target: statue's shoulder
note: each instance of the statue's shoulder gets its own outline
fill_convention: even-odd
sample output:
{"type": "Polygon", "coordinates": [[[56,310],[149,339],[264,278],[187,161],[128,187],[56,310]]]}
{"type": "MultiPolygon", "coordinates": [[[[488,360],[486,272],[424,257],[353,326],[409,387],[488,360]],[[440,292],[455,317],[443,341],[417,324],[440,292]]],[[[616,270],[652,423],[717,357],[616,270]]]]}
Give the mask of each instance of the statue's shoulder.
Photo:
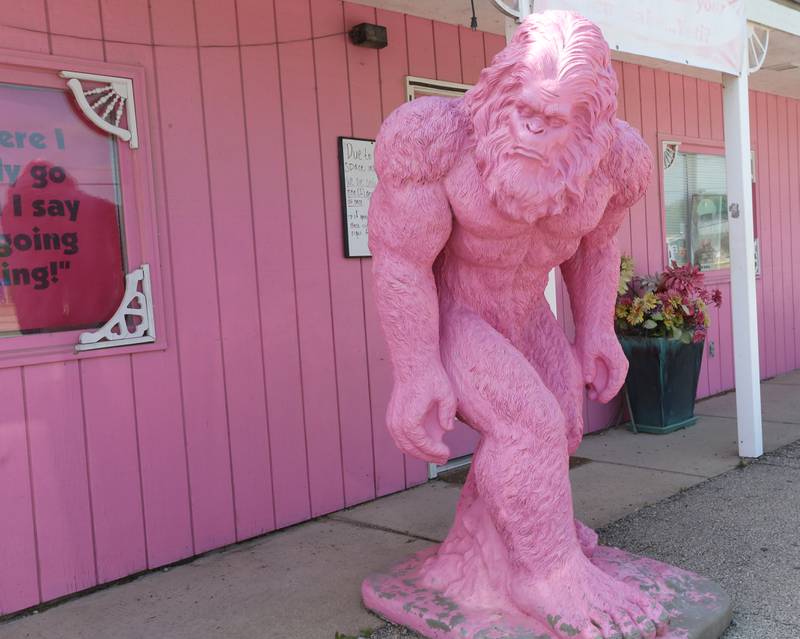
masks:
{"type": "Polygon", "coordinates": [[[606,168],[615,188],[616,194],[613,199],[616,205],[627,208],[640,199],[648,186],[653,168],[653,159],[651,150],[637,130],[626,122],[621,120],[615,120],[615,133],[609,153],[606,159],[606,168]]]}
{"type": "Polygon", "coordinates": [[[379,179],[399,186],[408,183],[430,183],[440,181],[447,175],[459,156],[468,132],[468,122],[461,99],[427,96],[404,104],[391,113],[382,126],[376,141],[375,154],[375,167],[379,179]]]}

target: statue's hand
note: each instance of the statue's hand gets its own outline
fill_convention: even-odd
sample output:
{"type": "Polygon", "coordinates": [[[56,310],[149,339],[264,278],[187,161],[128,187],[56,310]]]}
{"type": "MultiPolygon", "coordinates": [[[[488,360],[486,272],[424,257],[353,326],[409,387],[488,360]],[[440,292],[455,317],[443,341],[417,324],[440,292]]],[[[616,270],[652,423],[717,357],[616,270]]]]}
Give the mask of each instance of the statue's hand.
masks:
{"type": "Polygon", "coordinates": [[[582,368],[584,381],[589,391],[589,398],[605,403],[614,398],[621,388],[625,380],[628,368],[628,362],[615,334],[611,333],[600,335],[589,335],[579,341],[576,345],[582,368]]]}
{"type": "Polygon", "coordinates": [[[449,379],[443,369],[439,366],[421,373],[410,379],[396,382],[390,400],[387,412],[387,426],[397,446],[404,452],[428,462],[443,464],[449,459],[450,453],[449,449],[442,439],[445,432],[453,429],[456,409],[456,398],[449,379]]]}

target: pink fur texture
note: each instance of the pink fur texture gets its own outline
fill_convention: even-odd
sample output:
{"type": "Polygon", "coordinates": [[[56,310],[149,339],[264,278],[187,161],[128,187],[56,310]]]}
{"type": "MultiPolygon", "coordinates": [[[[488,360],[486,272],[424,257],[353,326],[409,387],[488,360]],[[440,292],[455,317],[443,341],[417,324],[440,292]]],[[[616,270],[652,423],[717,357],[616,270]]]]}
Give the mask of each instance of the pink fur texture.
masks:
{"type": "Polygon", "coordinates": [[[482,435],[449,537],[422,568],[424,586],[441,591],[464,608],[511,610],[552,623],[554,636],[583,638],[652,637],[665,633],[667,614],[654,599],[610,576],[589,559],[597,542],[593,532],[574,520],[567,459],[581,441],[584,385],[592,397],[607,402],[621,389],[628,366],[612,328],[620,256],[614,236],[628,208],[643,195],[651,173],[652,156],[638,133],[615,117],[617,84],[603,36],[594,24],[571,12],[547,12],[530,16],[463,99],[423,98],[399,107],[384,123],[376,144],[377,187],[370,204],[369,229],[378,307],[389,345],[395,380],[387,415],[388,428],[400,449],[427,461],[443,463],[450,454],[442,439],[457,414],[482,435]],[[577,337],[571,344],[545,302],[544,291],[550,269],[560,267],[569,291],[577,337]]]}

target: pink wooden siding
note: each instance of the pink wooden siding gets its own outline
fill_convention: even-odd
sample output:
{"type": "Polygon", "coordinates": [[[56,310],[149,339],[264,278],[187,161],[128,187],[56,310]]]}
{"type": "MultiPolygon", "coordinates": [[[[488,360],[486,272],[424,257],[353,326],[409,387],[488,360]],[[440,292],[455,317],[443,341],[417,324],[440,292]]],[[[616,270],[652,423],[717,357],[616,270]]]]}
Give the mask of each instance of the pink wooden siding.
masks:
{"type": "MultiPolygon", "coordinates": [[[[12,0],[0,0],[2,45],[11,49],[74,56],[85,60],[135,64],[145,68],[148,93],[149,148],[142,148],[153,168],[161,270],[153,275],[164,289],[166,351],[112,351],[97,359],[0,369],[0,610],[3,614],[425,482],[426,464],[400,455],[383,424],[391,381],[386,348],[375,314],[369,261],[343,259],[336,137],[374,137],[383,118],[405,100],[403,80],[408,74],[471,84],[504,42],[499,36],[335,0],[174,0],[152,3],[142,0],[31,0],[23,13],[12,0]],[[378,51],[351,46],[344,33],[363,20],[388,26],[390,47],[378,51]]],[[[800,195],[798,184],[798,102],[754,93],[752,107],[758,182],[756,192],[763,272],[759,284],[763,374],[772,375],[798,366],[800,340],[793,323],[800,310],[800,267],[791,250],[800,236],[800,195]]],[[[620,115],[639,127],[656,154],[662,133],[722,141],[722,96],[720,86],[630,64],[614,63],[620,78],[620,115]]],[[[620,242],[643,270],[657,270],[664,262],[660,178],[655,176],[649,192],[620,230],[620,242]]],[[[721,283],[726,301],[709,333],[717,351],[703,368],[702,396],[733,386],[729,285],[721,283]]],[[[586,408],[589,428],[600,428],[612,419],[617,406],[586,408]]],[[[563,283],[559,282],[559,308],[566,330],[573,330],[563,283]]]]}
{"type": "Polygon", "coordinates": [[[0,607],[3,614],[396,491],[426,480],[426,464],[401,456],[382,423],[391,381],[386,350],[372,303],[369,261],[343,259],[336,138],[340,135],[374,137],[383,118],[405,100],[404,76],[411,74],[470,83],[504,41],[497,36],[333,0],[300,3],[287,0],[176,0],[166,3],[59,0],[33,0],[23,13],[1,0],[0,9],[12,16],[0,29],[5,47],[144,67],[148,91],[150,148],[138,151],[150,155],[154,174],[162,270],[156,274],[165,290],[167,350],[137,353],[121,352],[83,361],[0,369],[5,410],[0,421],[0,607]],[[345,29],[363,20],[388,26],[392,46],[379,52],[349,45],[345,29]]]}
{"type": "MultiPolygon", "coordinates": [[[[762,273],[757,282],[762,377],[768,377],[800,367],[800,343],[794,319],[800,306],[800,265],[793,255],[794,242],[800,231],[800,194],[795,176],[798,166],[798,100],[751,92],[751,132],[756,159],[755,205],[761,252],[762,273]]],[[[660,151],[659,138],[687,139],[711,145],[724,144],[721,85],[628,63],[614,62],[620,82],[619,114],[640,130],[657,158],[660,151]]],[[[644,199],[632,209],[628,222],[620,229],[618,240],[623,251],[633,256],[639,272],[657,272],[666,264],[661,201],[662,175],[659,167],[644,199]]],[[[721,289],[724,301],[720,309],[713,309],[697,396],[702,397],[732,389],[734,385],[730,279],[722,274],[709,277],[709,284],[721,289]]],[[[588,406],[588,431],[604,428],[620,409],[617,401],[606,407],[590,402],[588,406]]],[[[562,322],[568,332],[574,331],[565,286],[559,281],[558,304],[562,322]]]]}

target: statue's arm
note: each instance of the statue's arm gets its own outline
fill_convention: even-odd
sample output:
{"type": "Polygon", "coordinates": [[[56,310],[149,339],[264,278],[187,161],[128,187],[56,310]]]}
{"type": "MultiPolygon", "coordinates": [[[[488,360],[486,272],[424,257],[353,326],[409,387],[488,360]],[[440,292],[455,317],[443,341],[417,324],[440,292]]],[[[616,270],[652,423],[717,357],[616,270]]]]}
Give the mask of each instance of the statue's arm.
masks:
{"type": "Polygon", "coordinates": [[[439,321],[438,300],[432,268],[433,263],[449,237],[452,225],[450,209],[442,187],[436,184],[416,184],[396,186],[380,182],[371,199],[369,227],[369,244],[372,255],[377,308],[386,335],[396,383],[406,383],[432,367],[441,367],[439,348],[439,321]]]}
{"type": "Polygon", "coordinates": [[[449,205],[442,187],[436,184],[413,183],[401,185],[382,180],[373,194],[370,207],[369,238],[373,261],[375,300],[388,344],[394,375],[394,385],[386,416],[388,428],[400,450],[424,460],[442,464],[450,457],[449,450],[442,440],[444,432],[452,429],[456,408],[456,399],[449,379],[441,363],[439,340],[439,306],[432,265],[450,235],[452,222],[449,205]]]}
{"type": "Polygon", "coordinates": [[[619,278],[620,252],[616,238],[617,231],[624,220],[628,209],[642,197],[648,185],[652,169],[652,157],[649,149],[637,132],[624,122],[618,121],[616,138],[608,157],[600,168],[611,185],[612,193],[600,224],[583,238],[575,255],[561,267],[569,295],[576,330],[575,345],[583,367],[584,379],[590,390],[590,398],[606,402],[613,398],[623,384],[627,370],[627,363],[614,332],[613,318],[619,278]]]}
{"type": "Polygon", "coordinates": [[[449,457],[449,450],[442,440],[445,431],[452,429],[456,410],[455,394],[440,358],[438,297],[432,269],[433,264],[449,238],[452,228],[452,213],[443,184],[458,155],[465,125],[458,100],[428,97],[404,104],[392,113],[383,124],[375,145],[375,165],[379,181],[371,200],[369,212],[369,243],[373,261],[375,300],[388,344],[394,375],[394,384],[386,416],[387,426],[397,445],[405,452],[427,461],[444,464],[449,457]]]}

